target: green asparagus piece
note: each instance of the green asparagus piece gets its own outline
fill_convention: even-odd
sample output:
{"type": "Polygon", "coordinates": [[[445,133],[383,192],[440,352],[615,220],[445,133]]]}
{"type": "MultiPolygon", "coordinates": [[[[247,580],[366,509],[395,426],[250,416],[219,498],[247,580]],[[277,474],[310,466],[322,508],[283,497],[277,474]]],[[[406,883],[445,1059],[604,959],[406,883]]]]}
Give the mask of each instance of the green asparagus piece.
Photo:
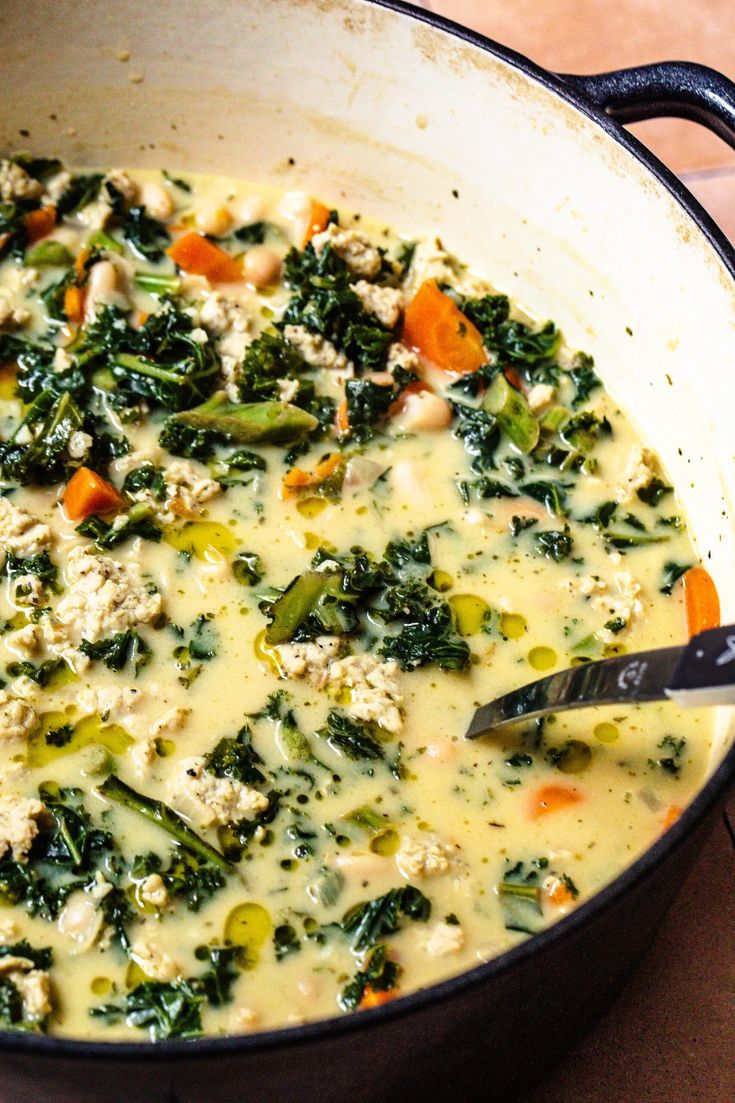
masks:
{"type": "Polygon", "coordinates": [[[42,241],[25,254],[25,264],[36,268],[51,267],[67,267],[73,263],[74,258],[66,246],[62,242],[51,240],[53,241],[42,241]]]}
{"type": "Polygon", "coordinates": [[[202,405],[174,415],[174,419],[197,429],[208,429],[224,434],[234,443],[242,444],[263,442],[274,443],[291,443],[302,438],[315,429],[319,423],[315,417],[303,409],[285,402],[269,401],[241,404],[230,403],[223,396],[215,396],[202,405]]]}
{"type": "Polygon", "coordinates": [[[531,453],[538,443],[540,432],[539,424],[530,409],[525,398],[519,391],[512,387],[502,373],[498,373],[485,394],[483,402],[484,409],[495,416],[501,428],[520,451],[526,454],[531,453]]]}

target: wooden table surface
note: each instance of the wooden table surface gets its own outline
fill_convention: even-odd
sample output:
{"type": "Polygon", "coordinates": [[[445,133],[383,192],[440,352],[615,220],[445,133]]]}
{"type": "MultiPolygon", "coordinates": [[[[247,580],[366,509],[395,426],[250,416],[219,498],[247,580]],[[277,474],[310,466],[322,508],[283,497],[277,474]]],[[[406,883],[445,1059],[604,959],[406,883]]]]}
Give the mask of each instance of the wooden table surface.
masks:
{"type": "MultiPolygon", "coordinates": [[[[610,1011],[592,1031],[522,1103],[731,1103],[735,1100],[735,839],[720,821],[642,967],[610,1011]]],[[[430,0],[422,5],[475,29],[559,72],[591,73],[663,59],[685,59],[709,64],[735,78],[735,0],[616,0],[430,0]]],[[[683,179],[731,239],[735,241],[735,152],[700,126],[680,120],[654,120],[631,127],[638,137],[683,179]]],[[[735,795],[727,808],[730,822],[735,824],[735,795]]]]}

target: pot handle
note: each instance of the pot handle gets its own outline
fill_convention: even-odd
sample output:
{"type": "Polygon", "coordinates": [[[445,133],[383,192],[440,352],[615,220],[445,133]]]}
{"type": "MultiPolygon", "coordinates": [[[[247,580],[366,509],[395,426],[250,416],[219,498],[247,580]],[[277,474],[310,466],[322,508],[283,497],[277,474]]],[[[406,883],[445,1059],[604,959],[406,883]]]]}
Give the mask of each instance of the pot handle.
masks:
{"type": "Polygon", "coordinates": [[[679,61],[667,61],[592,75],[561,75],[561,79],[573,88],[585,99],[606,112],[608,116],[622,123],[631,123],[651,118],[677,116],[703,124],[735,149],[735,82],[716,70],[696,63],[679,61]]]}

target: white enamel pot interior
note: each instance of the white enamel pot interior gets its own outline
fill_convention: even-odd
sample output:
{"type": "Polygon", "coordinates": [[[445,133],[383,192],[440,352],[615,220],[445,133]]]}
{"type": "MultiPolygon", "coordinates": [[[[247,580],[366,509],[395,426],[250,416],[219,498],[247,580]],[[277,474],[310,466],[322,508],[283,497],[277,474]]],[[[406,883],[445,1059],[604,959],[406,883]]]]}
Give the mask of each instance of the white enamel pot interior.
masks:
{"type": "MultiPolygon", "coordinates": [[[[2,8],[0,146],[62,156],[72,164],[133,165],[227,173],[312,192],[328,203],[360,210],[414,236],[440,233],[445,245],[538,315],[557,319],[571,345],[592,351],[605,383],[662,458],[688,515],[700,554],[719,586],[724,620],[735,620],[735,533],[733,529],[735,386],[735,289],[729,265],[693,217],[636,154],[635,143],[620,144],[614,132],[568,101],[542,73],[396,10],[363,0],[223,0],[205,7],[200,0],[118,0],[113,5],[89,0],[5,0],[2,8]]],[[[728,713],[722,715],[712,768],[721,761],[732,740],[728,713]]]]}

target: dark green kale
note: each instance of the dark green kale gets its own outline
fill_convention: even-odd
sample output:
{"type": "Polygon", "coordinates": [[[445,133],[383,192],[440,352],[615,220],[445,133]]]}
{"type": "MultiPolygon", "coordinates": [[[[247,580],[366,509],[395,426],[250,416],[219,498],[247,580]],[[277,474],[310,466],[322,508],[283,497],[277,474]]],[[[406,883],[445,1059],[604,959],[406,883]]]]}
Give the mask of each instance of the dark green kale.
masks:
{"type": "Polygon", "coordinates": [[[618,505],[615,501],[610,500],[601,503],[593,512],[583,517],[576,518],[580,523],[591,524],[595,528],[599,530],[603,530],[607,528],[610,523],[615,517],[617,511],[618,505]]]}
{"type": "Polygon", "coordinates": [[[541,886],[543,878],[548,874],[548,858],[539,858],[530,862],[527,868],[524,862],[519,861],[512,865],[506,860],[507,867],[497,888],[504,917],[504,925],[506,929],[532,934],[540,930],[543,925],[542,894],[541,886]]]}
{"type": "Polygon", "coordinates": [[[267,460],[259,454],[245,449],[239,449],[226,456],[218,458],[211,468],[212,476],[224,485],[229,485],[246,482],[241,476],[253,472],[261,472],[267,470],[267,460]]]}
{"type": "Polygon", "coordinates": [[[0,945],[0,961],[4,958],[22,957],[31,962],[34,968],[45,970],[50,969],[53,962],[53,951],[49,948],[34,948],[24,939],[16,943],[0,945]]]}
{"type": "Polygon", "coordinates": [[[27,242],[27,233],[25,225],[25,215],[33,204],[2,202],[0,206],[0,256],[8,253],[17,260],[23,260],[27,242]]]}
{"type": "Polygon", "coordinates": [[[240,947],[220,946],[204,946],[197,949],[196,956],[198,960],[209,960],[209,968],[191,982],[204,996],[210,1005],[216,1007],[222,1006],[231,1000],[231,989],[239,974],[232,966],[240,952],[240,947]]]}
{"type": "Polygon", "coordinates": [[[468,484],[475,489],[478,497],[483,498],[513,498],[519,496],[519,492],[514,488],[508,484],[496,479],[487,476],[483,476],[468,484]]]}
{"type": "Polygon", "coordinates": [[[78,649],[92,660],[102,660],[105,666],[112,671],[119,672],[130,662],[136,678],[141,670],[151,659],[151,649],[134,629],[128,629],[94,643],[83,638],[78,649]]]}
{"type": "Polygon", "coordinates": [[[461,304],[461,309],[480,331],[486,348],[493,353],[501,364],[509,363],[524,370],[530,383],[556,383],[560,370],[554,361],[562,336],[551,321],[536,331],[522,322],[510,320],[510,304],[508,298],[502,295],[485,295],[478,299],[466,299],[461,304]]]}
{"type": "Polygon", "coordinates": [[[206,462],[213,456],[217,445],[226,443],[225,439],[221,434],[209,429],[198,429],[170,418],[165,422],[158,441],[160,447],[175,455],[206,462]]]}
{"type": "Polygon", "coordinates": [[[658,767],[675,777],[679,775],[684,764],[684,759],[687,743],[686,738],[677,738],[667,733],[657,746],[661,750],[668,752],[654,761],[649,759],[649,765],[658,767]]]}
{"type": "Polygon", "coordinates": [[[238,552],[232,562],[232,570],[234,578],[243,586],[256,586],[263,578],[263,569],[261,559],[256,553],[244,552],[238,552]]]}
{"type": "Polygon", "coordinates": [[[669,535],[658,535],[646,533],[635,532],[631,533],[619,532],[614,532],[605,530],[602,535],[607,545],[611,546],[617,549],[630,549],[668,541],[669,535]]]}
{"type": "Polygon", "coordinates": [[[388,659],[395,659],[403,669],[409,670],[425,664],[435,663],[444,670],[465,670],[470,661],[470,649],[465,640],[455,634],[453,619],[449,606],[442,601],[424,608],[418,615],[414,615],[405,621],[399,634],[384,637],[378,653],[388,659]]]}
{"type": "Polygon", "coordinates": [[[168,1039],[195,1037],[201,1033],[201,1006],[205,1001],[205,994],[194,982],[187,979],[180,979],[170,982],[149,981],[138,985],[123,997],[122,1003],[101,1005],[90,1009],[90,1015],[111,1024],[124,1020],[129,1027],[147,1030],[151,1041],[163,1041],[168,1039]]]}
{"type": "Polygon", "coordinates": [[[368,379],[349,379],[345,385],[345,396],[348,428],[347,437],[359,443],[365,443],[372,439],[393,406],[407,388],[418,379],[417,374],[397,366],[393,372],[393,385],[378,384],[368,379]]]}
{"type": "Polygon", "coordinates": [[[390,890],[385,894],[372,900],[356,904],[347,911],[342,918],[340,925],[344,933],[350,936],[352,950],[356,953],[362,953],[378,943],[383,937],[394,933],[400,929],[403,921],[407,919],[419,922],[427,922],[431,913],[431,903],[421,891],[410,885],[390,890]]]}
{"type": "Polygon", "coordinates": [[[573,539],[567,527],[563,530],[548,530],[536,533],[535,538],[535,544],[537,551],[555,562],[560,562],[569,557],[573,548],[573,539]]]}
{"type": "Polygon", "coordinates": [[[352,379],[345,384],[345,393],[347,408],[347,420],[349,428],[349,438],[359,443],[365,443],[372,439],[381,423],[387,416],[390,407],[395,400],[393,387],[378,384],[368,379],[352,379]]]}
{"type": "Polygon", "coordinates": [[[22,168],[27,174],[40,182],[45,183],[52,176],[58,173],[63,168],[60,160],[56,158],[35,157],[25,152],[17,152],[12,155],[11,160],[22,168]]]}
{"type": "Polygon", "coordinates": [[[83,386],[84,380],[82,373],[77,373],[78,377],[76,385],[69,372],[55,372],[53,368],[54,347],[39,344],[4,333],[0,333],[0,363],[16,362],[18,369],[16,385],[18,394],[27,402],[31,402],[42,390],[55,388],[58,377],[62,377],[63,381],[57,393],[67,391],[73,394],[83,386]]]}
{"type": "Polygon", "coordinates": [[[251,728],[245,723],[234,738],[223,737],[212,750],[205,755],[205,769],[210,773],[221,778],[226,777],[250,785],[260,784],[265,781],[265,776],[258,767],[263,765],[263,760],[253,746],[251,728]]]}
{"type": "Polygon", "coordinates": [[[200,343],[192,333],[195,325],[189,316],[175,307],[172,302],[167,302],[162,310],[150,316],[139,330],[130,330],[122,347],[111,359],[110,367],[120,390],[134,399],[144,398],[171,411],[184,410],[205,400],[210,394],[220,370],[220,366],[212,342],[200,343]]]}
{"type": "Polygon", "coordinates": [[[388,949],[384,944],[373,948],[367,956],[363,966],[343,989],[338,998],[339,1006],[345,1011],[354,1011],[359,1007],[367,991],[390,991],[396,987],[401,971],[401,966],[388,957],[388,949]]]}
{"type": "MultiPolygon", "coordinates": [[[[45,1019],[34,1016],[25,1019],[26,1005],[21,992],[14,981],[11,972],[6,972],[0,978],[0,1025],[7,1029],[35,1032],[44,1031],[45,1019]]],[[[3,958],[21,958],[31,963],[34,968],[47,971],[51,966],[53,959],[51,948],[36,949],[25,940],[16,943],[0,946],[0,963],[3,958]]]]}
{"type": "Polygon", "coordinates": [[[654,506],[658,505],[662,498],[673,492],[673,487],[665,483],[659,477],[653,477],[647,486],[638,489],[636,493],[639,499],[650,506],[654,506]]]}
{"type": "Polygon", "coordinates": [[[213,621],[214,614],[206,613],[196,618],[191,627],[191,637],[188,646],[190,657],[199,661],[210,661],[216,657],[220,641],[219,631],[213,621]]]}
{"type": "Polygon", "coordinates": [[[152,874],[160,875],[171,898],[183,900],[190,911],[196,912],[225,885],[225,878],[220,870],[194,856],[181,847],[174,845],[169,856],[168,863],[165,867],[160,856],[152,852],[134,857],[129,876],[136,882],[140,882],[152,874]]]}
{"type": "Polygon", "coordinates": [[[601,381],[594,371],[594,359],[586,353],[578,352],[574,357],[572,366],[569,371],[569,375],[575,387],[575,394],[571,404],[573,408],[577,408],[586,402],[593,390],[602,386],[601,381]]]}
{"type": "Polygon", "coordinates": [[[605,416],[601,418],[590,411],[583,411],[569,418],[563,425],[560,430],[561,439],[572,448],[586,456],[592,451],[601,435],[608,436],[612,435],[612,428],[609,421],[605,416]]]}
{"type": "Polygon", "coordinates": [[[67,670],[67,662],[62,658],[47,659],[36,665],[27,660],[12,662],[5,668],[12,679],[23,676],[28,678],[41,688],[47,686],[61,670],[67,670]]]}
{"type": "Polygon", "coordinates": [[[161,260],[164,254],[164,250],[170,242],[170,236],[164,224],[148,215],[143,206],[135,206],[130,209],[123,221],[122,228],[123,236],[134,253],[138,258],[154,263],[161,260]]]}
{"type": "Polygon", "coordinates": [[[233,233],[237,240],[247,244],[262,244],[265,240],[273,224],[264,220],[257,220],[239,228],[233,233]]]}
{"type": "Polygon", "coordinates": [[[192,187],[190,183],[181,177],[175,177],[166,170],[162,168],[161,172],[164,179],[167,183],[181,190],[186,193],[192,193],[192,187]]]}
{"type": "Polygon", "coordinates": [[[509,524],[510,536],[515,539],[524,531],[538,524],[538,519],[532,517],[513,515],[509,524]]]}
{"type": "Polygon", "coordinates": [[[232,985],[239,975],[232,967],[238,951],[236,947],[209,946],[197,951],[198,960],[209,961],[209,968],[197,977],[181,978],[171,982],[148,981],[138,985],[123,997],[121,1002],[102,1005],[90,1009],[90,1015],[111,1024],[124,1020],[129,1027],[147,1030],[151,1041],[162,1041],[175,1038],[197,1037],[202,1031],[201,1012],[204,1003],[217,1007],[230,1001],[232,985]]]}
{"type": "Polygon", "coordinates": [[[273,933],[273,943],[275,956],[277,961],[281,961],[286,957],[301,950],[301,944],[297,932],[291,924],[284,923],[277,926],[273,933]]]}
{"type": "Polygon", "coordinates": [[[664,594],[671,595],[675,584],[690,568],[692,564],[680,564],[670,560],[664,564],[662,575],[662,581],[658,591],[664,594]]]}
{"type": "Polygon", "coordinates": [[[562,772],[567,774],[578,775],[584,772],[590,765],[592,758],[592,751],[589,745],[581,740],[573,739],[567,741],[559,747],[550,747],[545,751],[547,762],[562,772]]]}
{"type": "Polygon", "coordinates": [[[110,833],[97,827],[83,805],[81,790],[73,789],[56,790],[49,787],[40,786],[39,795],[52,822],[50,829],[42,829],[34,841],[32,849],[33,862],[42,862],[79,872],[90,872],[114,850],[114,842],[110,833]]]}
{"type": "Polygon", "coordinates": [[[280,393],[279,380],[295,379],[303,372],[306,366],[300,353],[283,338],[280,333],[264,333],[248,346],[238,378],[238,391],[241,402],[250,402],[280,400],[280,393]]]}
{"type": "Polygon", "coordinates": [[[32,402],[23,420],[9,440],[0,443],[0,472],[4,479],[26,485],[30,484],[47,485],[66,480],[69,474],[81,462],[70,457],[69,446],[72,434],[83,429],[84,419],[72,397],[65,393],[58,396],[46,389],[32,402]]]}
{"type": "Polygon", "coordinates": [[[415,538],[406,537],[389,541],[385,548],[384,559],[394,567],[399,569],[414,564],[430,566],[432,561],[428,538],[428,530],[424,530],[415,538]]]}
{"type": "MultiPolygon", "coordinates": [[[[72,892],[89,887],[94,882],[96,873],[101,870],[109,881],[118,859],[113,838],[108,832],[96,826],[83,805],[81,791],[74,789],[59,789],[50,785],[39,788],[39,795],[49,813],[39,821],[39,832],[33,842],[28,861],[21,862],[6,858],[0,861],[0,899],[16,904],[23,904],[30,914],[51,921],[55,920],[72,892]]],[[[109,894],[109,919],[123,947],[127,944],[124,925],[128,918],[127,898],[121,897],[116,887],[109,894]]],[[[61,744],[63,728],[56,731],[61,744]]]]}
{"type": "Polygon", "coordinates": [[[84,207],[98,198],[103,179],[103,175],[99,172],[90,174],[73,176],[71,180],[56,203],[57,216],[59,221],[75,214],[84,207]]]}
{"type": "Polygon", "coordinates": [[[378,760],[384,757],[381,744],[370,734],[368,726],[357,722],[338,710],[331,710],[328,715],[326,725],[317,731],[318,736],[327,740],[328,744],[337,752],[355,760],[366,759],[378,760]]]}
{"type": "Polygon", "coordinates": [[[38,578],[46,590],[56,594],[61,591],[57,581],[58,569],[52,562],[48,551],[44,551],[35,555],[23,558],[17,557],[7,550],[4,571],[10,580],[28,575],[32,575],[38,578]]]}
{"type": "Polygon", "coordinates": [[[500,441],[500,429],[494,416],[483,409],[457,403],[453,403],[457,419],[452,434],[462,442],[467,453],[472,459],[472,470],[480,474],[487,470],[495,467],[495,453],[500,441]]]}
{"type": "Polygon", "coordinates": [[[49,729],[45,735],[45,741],[48,746],[62,747],[68,745],[73,737],[74,733],[74,729],[71,723],[68,723],[56,728],[49,729]]]}
{"type": "Polygon", "coordinates": [[[566,515],[566,492],[574,485],[570,483],[565,483],[558,481],[540,480],[527,482],[521,485],[519,489],[523,493],[546,506],[550,513],[562,517],[566,515]]]}
{"type": "Polygon", "coordinates": [[[151,463],[147,463],[128,472],[123,483],[123,492],[131,496],[144,490],[149,491],[156,500],[164,501],[166,497],[166,488],[165,471],[151,463]]]}
{"type": "Polygon", "coordinates": [[[132,327],[127,315],[116,307],[106,307],[82,332],[78,340],[67,349],[79,367],[98,376],[103,368],[111,375],[108,398],[115,403],[133,405],[143,398],[153,405],[175,412],[194,406],[209,397],[219,373],[219,361],[212,342],[200,343],[192,332],[195,328],[193,320],[169,299],[163,298],[161,310],[150,315],[143,326],[138,329],[132,327]]]}
{"type": "Polygon", "coordinates": [[[91,539],[99,550],[109,550],[136,536],[154,542],[161,542],[162,530],[153,519],[150,504],[142,502],[132,505],[125,515],[122,523],[107,522],[96,514],[91,514],[75,528],[78,533],[91,539]]]}
{"type": "Polygon", "coordinates": [[[287,255],[284,266],[285,278],[293,292],[280,325],[303,325],[311,332],[320,334],[335,345],[362,371],[380,370],[384,367],[388,348],[393,338],[392,333],[381,326],[373,316],[365,311],[360,299],[351,287],[351,275],[347,266],[328,244],[318,257],[310,242],[301,254],[293,248],[287,255]]]}

